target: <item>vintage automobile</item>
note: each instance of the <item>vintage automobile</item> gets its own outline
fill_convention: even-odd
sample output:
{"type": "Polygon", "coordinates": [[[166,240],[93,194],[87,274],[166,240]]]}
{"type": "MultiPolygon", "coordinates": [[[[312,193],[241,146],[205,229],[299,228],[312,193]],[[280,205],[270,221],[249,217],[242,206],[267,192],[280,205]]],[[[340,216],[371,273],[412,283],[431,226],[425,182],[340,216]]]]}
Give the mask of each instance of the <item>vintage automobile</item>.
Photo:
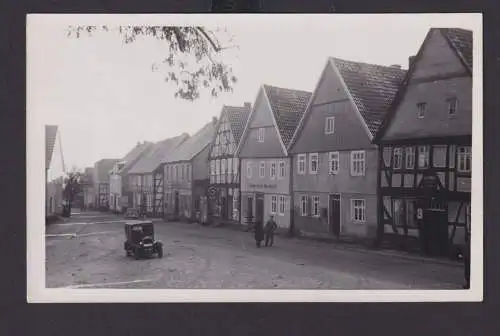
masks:
{"type": "Polygon", "coordinates": [[[155,253],[159,258],[163,258],[163,242],[154,239],[154,226],[152,221],[133,220],[125,223],[125,232],[126,240],[124,243],[124,247],[127,256],[133,256],[137,259],[144,257],[150,257],[155,253]]]}
{"type": "Polygon", "coordinates": [[[128,208],[125,213],[125,219],[138,219],[139,217],[139,211],[135,208],[128,208]]]}

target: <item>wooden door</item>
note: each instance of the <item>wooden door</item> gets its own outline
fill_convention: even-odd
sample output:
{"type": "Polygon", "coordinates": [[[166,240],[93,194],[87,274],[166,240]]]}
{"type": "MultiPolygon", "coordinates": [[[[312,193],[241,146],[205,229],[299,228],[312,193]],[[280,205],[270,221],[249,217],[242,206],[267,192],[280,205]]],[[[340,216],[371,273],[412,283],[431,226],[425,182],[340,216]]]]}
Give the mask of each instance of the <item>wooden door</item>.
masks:
{"type": "Polygon", "coordinates": [[[253,220],[253,197],[249,196],[248,198],[247,196],[247,217],[249,220],[253,220]]]}
{"type": "Polygon", "coordinates": [[[263,225],[264,223],[264,195],[262,194],[258,194],[256,197],[256,210],[255,221],[260,221],[263,225]]]}
{"type": "Polygon", "coordinates": [[[340,235],[341,229],[341,222],[340,195],[338,194],[333,194],[329,195],[329,225],[330,233],[338,237],[340,235]]]}
{"type": "Polygon", "coordinates": [[[227,199],[227,218],[231,220],[233,219],[233,196],[229,195],[227,199]]]}
{"type": "Polygon", "coordinates": [[[422,241],[424,253],[433,256],[446,256],[448,252],[448,216],[446,211],[435,209],[424,209],[423,214],[422,241]]]}
{"type": "Polygon", "coordinates": [[[179,216],[179,193],[180,192],[176,191],[174,193],[174,215],[175,217],[179,216]]]}

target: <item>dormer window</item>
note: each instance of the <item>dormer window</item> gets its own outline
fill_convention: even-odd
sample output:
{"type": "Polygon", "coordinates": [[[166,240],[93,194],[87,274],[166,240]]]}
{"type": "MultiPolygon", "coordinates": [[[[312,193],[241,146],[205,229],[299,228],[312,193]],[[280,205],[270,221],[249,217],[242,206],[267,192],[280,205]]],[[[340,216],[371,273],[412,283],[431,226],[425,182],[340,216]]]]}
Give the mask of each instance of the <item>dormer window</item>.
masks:
{"type": "Polygon", "coordinates": [[[265,132],[265,128],[259,128],[258,131],[257,141],[260,142],[264,142],[265,132]]]}
{"type": "Polygon", "coordinates": [[[448,114],[449,116],[453,116],[456,115],[457,112],[458,102],[457,98],[453,97],[452,98],[448,98],[447,101],[448,114]]]}
{"type": "Polygon", "coordinates": [[[325,120],[325,134],[334,134],[335,117],[327,117],[325,120]]]}
{"type": "Polygon", "coordinates": [[[417,103],[417,115],[419,119],[423,119],[424,118],[427,111],[427,103],[423,102],[419,102],[421,103],[417,103]]]}

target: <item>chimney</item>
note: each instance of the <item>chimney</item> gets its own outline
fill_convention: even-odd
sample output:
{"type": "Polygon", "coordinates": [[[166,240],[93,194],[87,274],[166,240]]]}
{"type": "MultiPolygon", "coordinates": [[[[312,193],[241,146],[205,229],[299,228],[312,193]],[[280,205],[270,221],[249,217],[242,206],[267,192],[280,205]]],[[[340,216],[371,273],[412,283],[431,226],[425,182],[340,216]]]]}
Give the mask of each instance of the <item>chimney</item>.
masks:
{"type": "Polygon", "coordinates": [[[249,102],[245,102],[244,105],[244,107],[250,109],[251,111],[251,103],[249,102]]]}
{"type": "Polygon", "coordinates": [[[397,64],[394,64],[389,67],[400,69],[402,68],[402,66],[397,64]]]}
{"type": "Polygon", "coordinates": [[[410,68],[415,58],[415,55],[411,56],[409,56],[409,62],[408,60],[409,68],[410,68]]]}

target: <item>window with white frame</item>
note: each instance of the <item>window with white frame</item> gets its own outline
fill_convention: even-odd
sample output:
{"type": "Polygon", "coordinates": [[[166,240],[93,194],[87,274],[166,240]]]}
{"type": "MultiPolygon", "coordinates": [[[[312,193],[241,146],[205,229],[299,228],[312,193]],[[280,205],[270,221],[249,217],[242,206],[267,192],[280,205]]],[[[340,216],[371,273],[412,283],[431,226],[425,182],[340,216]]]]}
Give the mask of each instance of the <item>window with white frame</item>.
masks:
{"type": "Polygon", "coordinates": [[[272,195],[271,198],[271,214],[276,214],[277,212],[277,195],[272,195]]]}
{"type": "Polygon", "coordinates": [[[402,168],[403,152],[402,148],[396,148],[394,149],[393,160],[393,165],[394,169],[400,169],[402,168]]]}
{"type": "Polygon", "coordinates": [[[329,174],[337,174],[339,170],[339,152],[329,152],[329,174]]]}
{"type": "Polygon", "coordinates": [[[285,213],[285,207],[286,201],[285,196],[280,195],[279,198],[279,215],[283,216],[285,213]]]}
{"type": "Polygon", "coordinates": [[[283,161],[279,161],[279,173],[278,177],[280,178],[284,178],[285,176],[285,162],[283,161]]]}
{"type": "Polygon", "coordinates": [[[352,151],[351,154],[351,175],[354,176],[364,176],[365,174],[365,151],[352,151]]]}
{"type": "Polygon", "coordinates": [[[220,174],[221,168],[221,163],[220,159],[217,159],[216,162],[216,173],[215,177],[216,183],[220,183],[220,179],[221,173],[220,174]]]}
{"type": "Polygon", "coordinates": [[[461,147],[457,147],[457,168],[459,172],[471,172],[472,165],[471,158],[471,147],[469,146],[459,146],[461,147]]]}
{"type": "Polygon", "coordinates": [[[416,104],[417,108],[417,115],[419,119],[420,119],[424,118],[427,111],[427,103],[423,102],[421,102],[416,104]]]}
{"type": "Polygon", "coordinates": [[[415,148],[413,147],[406,147],[405,150],[405,163],[406,169],[412,169],[414,168],[415,160],[415,148]]]}
{"type": "Polygon", "coordinates": [[[306,195],[302,195],[301,198],[301,215],[303,216],[307,216],[308,214],[308,196],[306,195]]]}
{"type": "Polygon", "coordinates": [[[312,197],[312,213],[311,213],[313,217],[319,217],[320,215],[320,197],[316,195],[312,197]]]}
{"type": "Polygon", "coordinates": [[[419,146],[418,149],[418,154],[419,152],[418,159],[418,164],[419,168],[428,168],[429,164],[429,146],[419,146]]]}
{"type": "Polygon", "coordinates": [[[325,134],[334,134],[335,117],[326,117],[325,122],[325,134]]]}
{"type": "Polygon", "coordinates": [[[274,161],[273,160],[270,164],[270,177],[271,179],[275,179],[276,177],[276,162],[274,161]]]}
{"type": "Polygon", "coordinates": [[[319,157],[318,153],[312,153],[310,154],[309,155],[309,169],[310,167],[309,173],[312,174],[317,174],[318,172],[318,165],[319,157]]]}
{"type": "Polygon", "coordinates": [[[247,162],[246,168],[247,170],[247,177],[250,178],[252,177],[252,162],[247,162]]]}
{"type": "Polygon", "coordinates": [[[366,220],[366,203],[364,199],[352,199],[351,202],[351,217],[353,221],[358,222],[365,222],[366,220]]]}
{"type": "Polygon", "coordinates": [[[257,138],[258,142],[264,142],[265,134],[265,128],[259,128],[258,131],[257,138]]]}
{"type": "Polygon", "coordinates": [[[263,161],[260,162],[259,172],[259,176],[260,178],[264,178],[265,176],[265,162],[263,161]]]}
{"type": "Polygon", "coordinates": [[[298,155],[297,164],[297,168],[298,174],[302,174],[301,175],[305,174],[306,168],[306,154],[300,154],[298,155]]]}
{"type": "Polygon", "coordinates": [[[453,97],[447,99],[448,114],[449,116],[453,116],[456,115],[457,112],[458,102],[457,98],[453,97]]]}

